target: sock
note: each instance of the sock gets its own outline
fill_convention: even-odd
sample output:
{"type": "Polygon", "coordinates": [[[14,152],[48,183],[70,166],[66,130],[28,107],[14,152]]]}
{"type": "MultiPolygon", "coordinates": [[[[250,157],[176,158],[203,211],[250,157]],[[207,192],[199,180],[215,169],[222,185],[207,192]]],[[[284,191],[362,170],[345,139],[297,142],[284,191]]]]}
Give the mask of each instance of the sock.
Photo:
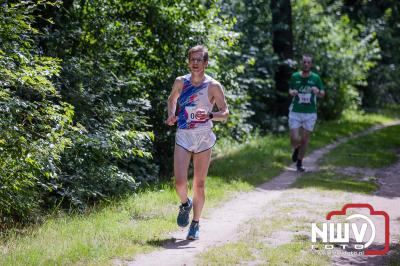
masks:
{"type": "Polygon", "coordinates": [[[186,201],[186,202],[182,204],[182,206],[187,207],[189,206],[189,200],[186,201]]]}
{"type": "Polygon", "coordinates": [[[199,221],[192,220],[192,223],[199,223],[199,221]]]}
{"type": "Polygon", "coordinates": [[[302,160],[298,159],[297,162],[297,166],[302,166],[302,160]]]}

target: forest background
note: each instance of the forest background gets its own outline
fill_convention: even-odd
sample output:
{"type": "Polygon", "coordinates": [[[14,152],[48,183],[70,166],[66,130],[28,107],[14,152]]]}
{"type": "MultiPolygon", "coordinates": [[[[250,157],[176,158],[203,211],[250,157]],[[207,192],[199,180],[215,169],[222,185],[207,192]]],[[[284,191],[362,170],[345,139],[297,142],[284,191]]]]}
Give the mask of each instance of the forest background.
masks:
{"type": "Polygon", "coordinates": [[[0,10],[0,227],[15,223],[33,222],[56,209],[82,211],[98,202],[110,200],[138,192],[147,186],[161,182],[170,182],[172,175],[172,159],[175,128],[166,126],[166,101],[175,77],[187,73],[187,51],[192,45],[205,44],[211,52],[208,73],[223,84],[231,114],[227,123],[214,126],[218,137],[240,142],[255,134],[287,134],[288,82],[291,73],[299,69],[303,52],[314,56],[314,70],[321,75],[327,92],[326,98],[319,103],[319,118],[326,120],[338,119],[346,110],[367,111],[399,103],[400,63],[400,29],[399,2],[394,0],[380,1],[354,0],[154,0],[79,0],[41,1],[3,1],[0,10]]]}

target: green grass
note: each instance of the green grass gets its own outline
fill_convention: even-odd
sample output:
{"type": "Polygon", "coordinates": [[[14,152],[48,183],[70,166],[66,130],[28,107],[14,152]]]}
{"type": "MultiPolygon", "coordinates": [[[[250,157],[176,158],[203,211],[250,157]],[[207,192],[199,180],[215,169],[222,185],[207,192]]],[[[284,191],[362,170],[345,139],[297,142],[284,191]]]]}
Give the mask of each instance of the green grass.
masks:
{"type": "Polygon", "coordinates": [[[330,265],[330,260],[328,256],[320,255],[311,252],[307,249],[311,246],[309,241],[303,241],[295,240],[290,243],[284,244],[277,247],[269,248],[262,248],[262,256],[265,261],[265,265],[291,265],[308,266],[312,265],[315,266],[330,265]]]}
{"type": "Polygon", "coordinates": [[[243,263],[247,261],[251,261],[255,258],[253,254],[252,250],[248,244],[244,242],[235,242],[237,243],[228,244],[218,247],[212,249],[201,254],[198,259],[200,260],[195,265],[237,265],[243,263]]]}
{"type": "Polygon", "coordinates": [[[325,170],[324,171],[305,173],[296,180],[292,185],[292,187],[297,188],[305,188],[310,187],[319,188],[327,190],[336,190],[352,192],[369,194],[375,191],[379,187],[376,183],[372,181],[362,181],[358,180],[354,177],[343,174],[325,170]]]}
{"type": "Polygon", "coordinates": [[[365,113],[370,114],[376,114],[381,115],[388,118],[397,119],[399,118],[400,110],[400,105],[390,104],[392,105],[387,105],[383,108],[378,108],[380,109],[374,108],[370,109],[365,113]]]}
{"type": "Polygon", "coordinates": [[[261,243],[254,244],[240,241],[240,242],[233,243],[214,248],[203,253],[197,257],[196,265],[240,265],[249,263],[250,264],[255,261],[255,265],[272,265],[313,265],[317,266],[324,265],[329,265],[329,258],[326,256],[317,255],[311,252],[305,250],[310,246],[308,242],[296,239],[290,243],[285,244],[275,247],[269,247],[261,243]]]}
{"type": "MultiPolygon", "coordinates": [[[[308,212],[304,213],[300,216],[291,217],[287,212],[287,201],[278,200],[270,204],[276,208],[269,211],[267,216],[263,218],[252,219],[241,226],[243,231],[237,242],[226,244],[218,247],[212,248],[196,256],[196,265],[291,265],[330,265],[330,259],[328,255],[312,252],[311,247],[310,236],[305,234],[309,229],[312,222],[308,216],[308,212]],[[280,235],[273,235],[278,232],[284,232],[293,233],[292,238],[286,239],[287,243],[275,244],[274,246],[272,239],[277,239],[282,240],[280,235]]],[[[309,211],[314,214],[319,210],[314,206],[318,203],[293,199],[288,199],[296,203],[297,208],[294,209],[297,214],[311,205],[313,208],[309,211]]],[[[328,197],[334,197],[332,192],[328,197]]],[[[282,198],[287,198],[287,195],[282,195],[282,198]]]]}
{"type": "Polygon", "coordinates": [[[225,150],[225,154],[222,158],[216,159],[210,167],[210,176],[216,176],[228,182],[235,180],[242,181],[254,186],[266,181],[279,174],[284,167],[290,163],[290,156],[291,150],[289,145],[287,136],[278,136],[268,135],[253,140],[239,149],[225,150]]]}
{"type": "Polygon", "coordinates": [[[324,157],[321,161],[322,165],[329,166],[341,166],[339,167],[348,166],[360,167],[379,168],[393,164],[397,160],[396,149],[400,148],[400,126],[391,126],[359,138],[351,140],[337,147],[324,157]]]}
{"type": "MultiPolygon", "coordinates": [[[[261,238],[270,236],[275,232],[290,231],[297,232],[306,231],[311,222],[306,218],[302,219],[298,217],[293,219],[290,213],[295,213],[301,206],[294,205],[294,202],[304,204],[298,200],[285,199],[289,206],[283,206],[279,204],[279,212],[270,214],[267,221],[251,221],[252,227],[241,241],[210,250],[198,257],[200,264],[224,264],[218,254],[222,252],[232,254],[230,259],[236,264],[249,262],[253,256],[255,263],[261,262],[266,265],[330,265],[329,256],[311,252],[309,236],[302,234],[295,234],[291,241],[276,247],[265,243],[261,238]],[[209,255],[213,260],[204,260],[209,255]],[[244,251],[247,255],[243,256],[244,251]]],[[[395,149],[400,147],[400,140],[398,136],[400,132],[400,126],[392,126],[345,143],[339,146],[323,158],[325,170],[301,175],[292,186],[296,188],[313,188],[334,191],[345,191],[369,194],[375,191],[379,186],[372,180],[362,181],[363,176],[351,176],[340,173],[334,172],[334,167],[346,166],[371,167],[382,167],[393,163],[397,160],[395,149]],[[353,160],[357,153],[362,154],[362,159],[353,160]],[[345,156],[351,154],[351,158],[345,156]]],[[[398,250],[394,250],[388,258],[389,265],[399,265],[398,250]]],[[[316,136],[322,143],[339,134],[338,131],[316,136]]],[[[334,130],[328,123],[326,129],[334,130]]],[[[315,206],[315,203],[310,203],[305,206],[315,206]]],[[[361,125],[353,125],[353,129],[357,128],[361,125]]],[[[314,193],[322,193],[317,191],[314,193]]]]}
{"type": "Polygon", "coordinates": [[[399,266],[400,264],[400,244],[396,244],[396,245],[390,247],[390,250],[387,256],[388,256],[388,265],[391,266],[399,266]]]}
{"type": "MultiPolygon", "coordinates": [[[[269,180],[280,173],[284,167],[291,163],[290,157],[292,150],[289,143],[289,138],[288,134],[280,135],[268,135],[261,137],[250,138],[247,144],[235,145],[229,142],[223,142],[217,145],[217,150],[218,156],[210,168],[210,175],[219,177],[229,182],[232,180],[237,180],[246,182],[253,186],[269,180]]],[[[392,121],[388,116],[377,114],[362,114],[354,112],[346,112],[340,120],[326,122],[318,125],[311,137],[309,152],[322,147],[337,140],[342,137],[348,136],[366,129],[374,125],[392,121]]]]}
{"type": "Polygon", "coordinates": [[[330,190],[337,190],[369,194],[377,190],[379,186],[372,180],[366,181],[362,181],[358,178],[333,171],[335,167],[358,167],[381,168],[395,163],[397,159],[396,149],[400,148],[400,126],[391,126],[364,136],[356,138],[338,146],[327,154],[320,160],[320,164],[327,170],[311,173],[306,173],[299,177],[292,186],[298,188],[312,187],[330,190]]]}
{"type": "MultiPolygon", "coordinates": [[[[178,229],[175,223],[175,219],[178,203],[178,198],[170,182],[159,188],[151,188],[134,196],[101,208],[95,208],[90,212],[83,215],[76,215],[48,218],[44,224],[24,228],[22,232],[18,230],[11,231],[0,239],[0,265],[111,265],[114,258],[131,259],[137,254],[152,251],[171,239],[167,233],[178,229]]],[[[216,205],[236,191],[247,191],[277,175],[289,163],[291,150],[287,134],[279,136],[271,135],[263,137],[253,137],[249,143],[239,145],[221,146],[224,142],[220,142],[220,151],[219,158],[212,163],[207,182],[207,199],[205,211],[216,205]]],[[[374,124],[388,121],[391,118],[381,115],[347,115],[338,122],[330,122],[319,125],[311,140],[311,150],[323,146],[342,136],[364,129],[374,124]]]]}
{"type": "Polygon", "coordinates": [[[370,114],[362,113],[351,111],[345,112],[342,117],[338,120],[333,121],[325,122],[321,124],[318,121],[315,130],[316,131],[312,134],[309,146],[310,150],[321,148],[327,144],[339,139],[339,138],[353,135],[353,134],[364,130],[372,126],[372,125],[381,124],[392,121],[396,118],[395,110],[389,111],[389,110],[384,113],[377,113],[370,114]]]}
{"type": "MultiPolygon", "coordinates": [[[[26,229],[24,234],[9,232],[8,237],[0,243],[0,265],[46,265],[50,264],[63,265],[89,264],[96,265],[110,265],[112,258],[131,259],[137,254],[149,252],[171,240],[166,233],[177,230],[176,217],[178,203],[176,194],[173,188],[168,186],[161,190],[153,191],[147,191],[89,214],[72,216],[68,216],[50,219],[43,225],[26,229]]],[[[245,191],[251,188],[246,184],[235,181],[227,183],[217,178],[209,178],[208,183],[207,194],[212,200],[207,203],[208,207],[213,206],[234,191],[245,191]]]]}
{"type": "Polygon", "coordinates": [[[2,243],[1,249],[3,254],[0,258],[0,265],[46,265],[53,264],[60,265],[83,264],[109,265],[109,260],[114,257],[129,258],[138,253],[149,252],[161,241],[166,239],[161,236],[167,231],[175,229],[173,211],[177,208],[173,203],[175,199],[174,191],[160,191],[156,193],[152,192],[144,193],[139,197],[132,197],[117,205],[107,207],[100,211],[89,214],[51,219],[41,226],[28,229],[26,233],[22,236],[16,233],[11,233],[7,240],[2,243]]]}

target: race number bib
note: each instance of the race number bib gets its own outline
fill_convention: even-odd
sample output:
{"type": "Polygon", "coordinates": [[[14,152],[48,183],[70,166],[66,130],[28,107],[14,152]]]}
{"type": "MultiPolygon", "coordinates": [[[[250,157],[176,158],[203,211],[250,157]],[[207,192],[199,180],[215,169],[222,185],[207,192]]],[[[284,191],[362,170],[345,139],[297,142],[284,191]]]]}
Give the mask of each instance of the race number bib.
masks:
{"type": "Polygon", "coordinates": [[[196,111],[199,109],[195,106],[187,106],[186,105],[185,110],[188,115],[188,120],[189,122],[194,121],[202,121],[198,119],[196,117],[196,111]]]}
{"type": "Polygon", "coordinates": [[[302,104],[310,104],[311,102],[311,93],[299,93],[298,95],[299,99],[299,103],[302,104]]]}

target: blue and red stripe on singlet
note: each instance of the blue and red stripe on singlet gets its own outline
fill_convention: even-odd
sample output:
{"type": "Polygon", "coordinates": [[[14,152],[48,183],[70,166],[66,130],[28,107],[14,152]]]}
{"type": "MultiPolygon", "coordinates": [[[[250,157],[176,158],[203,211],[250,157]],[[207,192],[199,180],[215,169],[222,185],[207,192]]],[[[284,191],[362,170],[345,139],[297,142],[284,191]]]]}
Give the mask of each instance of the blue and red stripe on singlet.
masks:
{"type": "Polygon", "coordinates": [[[205,109],[207,112],[211,112],[212,108],[212,104],[209,102],[208,95],[208,87],[211,81],[211,77],[206,74],[204,80],[199,86],[194,86],[191,82],[191,74],[186,74],[183,78],[184,85],[183,86],[182,91],[178,99],[178,119],[177,123],[179,129],[192,129],[202,127],[207,127],[211,128],[212,124],[211,120],[197,121],[191,121],[186,111],[186,107],[201,108],[205,109]]]}

